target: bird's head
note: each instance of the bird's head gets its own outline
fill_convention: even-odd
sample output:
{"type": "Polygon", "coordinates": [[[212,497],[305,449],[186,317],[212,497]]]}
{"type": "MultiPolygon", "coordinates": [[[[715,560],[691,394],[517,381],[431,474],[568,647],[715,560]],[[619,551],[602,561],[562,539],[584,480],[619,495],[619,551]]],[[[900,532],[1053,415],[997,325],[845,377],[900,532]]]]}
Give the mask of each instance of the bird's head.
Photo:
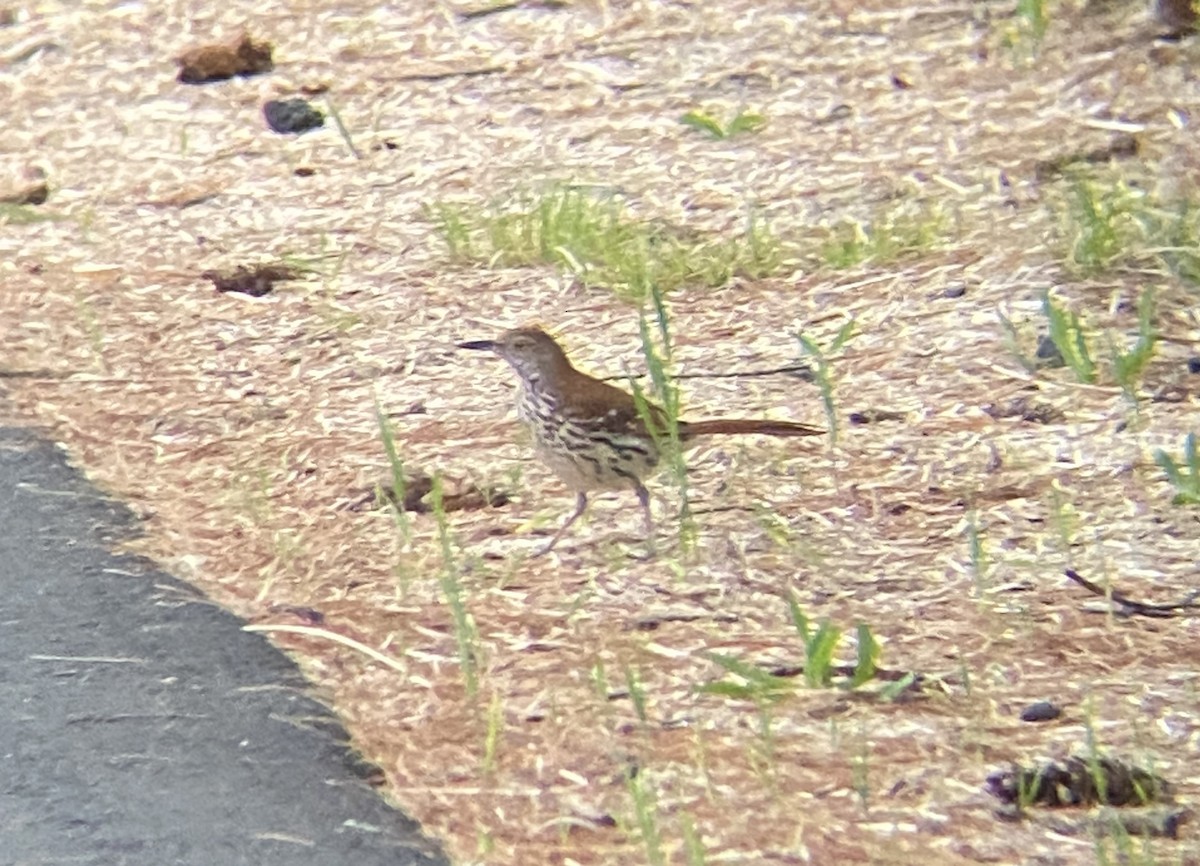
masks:
{"type": "Polygon", "coordinates": [[[459,343],[457,347],[471,350],[490,351],[507,361],[524,380],[533,381],[570,364],[564,351],[552,337],[539,328],[533,327],[511,329],[494,340],[481,340],[459,343]]]}

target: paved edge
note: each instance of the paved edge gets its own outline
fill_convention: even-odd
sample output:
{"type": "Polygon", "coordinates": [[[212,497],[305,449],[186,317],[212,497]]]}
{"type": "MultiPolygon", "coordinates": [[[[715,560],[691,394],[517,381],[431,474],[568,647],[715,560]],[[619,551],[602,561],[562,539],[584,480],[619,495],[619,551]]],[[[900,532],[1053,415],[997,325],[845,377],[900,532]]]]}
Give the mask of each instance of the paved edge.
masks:
{"type": "Polygon", "coordinates": [[[423,837],[417,824],[386,804],[362,779],[370,772],[348,749],[346,732],[329,710],[311,698],[295,664],[230,613],[200,599],[194,589],[137,557],[110,553],[112,543],[136,531],[130,512],[98,491],[67,465],[62,450],[25,429],[0,427],[0,705],[0,831],[7,863],[130,866],[177,864],[287,866],[310,864],[447,864],[437,844],[423,837]]]}

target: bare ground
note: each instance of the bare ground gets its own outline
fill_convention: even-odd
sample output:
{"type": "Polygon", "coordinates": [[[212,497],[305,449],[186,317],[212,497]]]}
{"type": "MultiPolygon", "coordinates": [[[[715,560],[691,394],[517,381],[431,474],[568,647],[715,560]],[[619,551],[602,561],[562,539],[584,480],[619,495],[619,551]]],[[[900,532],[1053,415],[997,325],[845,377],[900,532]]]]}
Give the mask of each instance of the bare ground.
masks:
{"type": "MultiPolygon", "coordinates": [[[[1188,46],[1158,46],[1140,8],[1057,9],[1036,60],[1004,44],[1016,27],[1008,4],[585,3],[461,18],[449,6],[234,2],[220,15],[184,4],[49,3],[25,4],[0,37],[0,150],[6,166],[46,168],[58,221],[0,227],[0,370],[19,417],[63,441],[80,467],[145,517],[138,548],[260,627],[318,625],[388,656],[390,667],[319,634],[273,633],[345,718],[359,748],[386,771],[385,792],[467,863],[627,863],[648,860],[627,778],[650,794],[666,862],[685,862],[685,824],[693,824],[711,863],[1092,863],[1099,857],[1090,825],[1065,812],[1016,823],[999,820],[984,780],[1010,762],[1086,753],[1089,726],[1104,752],[1154,766],[1189,804],[1198,794],[1197,619],[1119,618],[1061,576],[1065,567],[1160,602],[1196,587],[1197,515],[1175,506],[1151,455],[1196,428],[1196,387],[1183,362],[1199,341],[1195,293],[1149,264],[1085,280],[1063,269],[1055,179],[1038,179],[1038,162],[1086,153],[1135,132],[1140,151],[1122,165],[1133,183],[1190,192],[1200,161],[1185,120],[1199,109],[1188,46]],[[701,231],[736,232],[751,202],[776,225],[802,233],[914,199],[945,209],[953,229],[939,247],[884,265],[837,272],[800,258],[784,276],[671,295],[679,372],[766,368],[795,360],[798,329],[825,341],[852,315],[860,332],[837,362],[839,412],[892,409],[904,420],[846,427],[836,446],[719,440],[688,453],[701,530],[699,556],[685,557],[664,518],[649,557],[628,499],[607,497],[551,558],[528,557],[572,500],[529,456],[510,419],[508,370],[452,346],[534,318],[554,327],[586,369],[614,374],[639,366],[636,309],[552,269],[472,268],[449,261],[421,208],[438,200],[482,202],[552,179],[621,189],[635,214],[701,231]],[[868,623],[884,644],[883,666],[925,674],[923,690],[895,703],[832,689],[802,690],[768,711],[694,689],[721,676],[708,650],[762,663],[796,664],[802,653],[786,612],[789,592],[811,616],[868,623]],[[1028,374],[1005,345],[997,313],[1036,329],[1041,290],[1053,285],[1098,328],[1130,332],[1129,302],[1146,285],[1159,287],[1162,342],[1137,412],[1110,379],[1081,387],[1064,370],[1028,374]],[[434,517],[416,514],[406,543],[389,513],[360,503],[387,473],[375,405],[395,415],[399,451],[409,468],[511,492],[508,506],[449,514],[453,566],[445,564],[434,517]],[[278,46],[272,75],[196,88],[174,82],[176,53],[244,26],[278,46]],[[331,129],[289,140],[263,128],[262,100],[326,85],[362,158],[331,129]],[[287,256],[320,260],[316,272],[261,299],[215,293],[201,271],[287,256]],[[468,697],[439,574],[455,571],[479,636],[480,694],[468,697]],[[710,141],[676,120],[696,106],[727,114],[747,106],[767,116],[765,131],[728,142],[710,141]],[[1065,705],[1063,718],[1042,726],[1019,721],[1021,708],[1046,697],[1065,705]],[[1045,421],[991,418],[984,406],[1027,399],[1045,421]],[[645,691],[644,722],[628,694],[627,674],[645,691]],[[983,541],[982,569],[971,564],[971,525],[983,541]]],[[[793,378],[687,379],[688,416],[764,415],[824,423],[816,389],[793,378]]],[[[1196,827],[1185,824],[1180,839],[1151,842],[1159,862],[1198,862],[1196,827]]],[[[660,482],[654,507],[666,519],[677,492],[660,482]]]]}

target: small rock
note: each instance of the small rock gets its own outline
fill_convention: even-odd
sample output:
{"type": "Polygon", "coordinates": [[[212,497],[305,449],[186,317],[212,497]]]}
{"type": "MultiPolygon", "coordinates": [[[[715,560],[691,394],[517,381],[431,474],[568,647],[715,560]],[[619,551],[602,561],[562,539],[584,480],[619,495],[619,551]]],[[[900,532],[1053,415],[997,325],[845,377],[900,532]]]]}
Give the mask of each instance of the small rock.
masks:
{"type": "Polygon", "coordinates": [[[241,293],[256,297],[261,297],[271,292],[276,282],[297,279],[301,274],[293,268],[281,265],[261,265],[250,268],[239,265],[232,271],[224,273],[213,270],[204,271],[201,276],[212,281],[217,291],[241,293]]]}
{"type": "Polygon", "coordinates": [[[1062,713],[1062,708],[1050,701],[1037,701],[1024,708],[1020,715],[1021,720],[1027,722],[1040,722],[1049,721],[1058,718],[1062,713]]]}
{"type": "Polygon", "coordinates": [[[1194,356],[1189,358],[1187,362],[1188,372],[1194,374],[1200,374],[1200,356],[1194,356]]]}
{"type": "Polygon", "coordinates": [[[44,169],[34,166],[24,168],[19,174],[11,176],[0,176],[0,203],[20,205],[41,205],[48,199],[49,189],[44,169]]]}
{"type": "Polygon", "coordinates": [[[243,33],[228,42],[196,47],[189,50],[176,59],[180,69],[177,78],[182,83],[197,84],[230,79],[235,76],[246,77],[267,72],[273,69],[272,44],[268,42],[256,42],[247,33],[243,33]]]}
{"type": "Polygon", "coordinates": [[[275,132],[283,134],[294,133],[301,133],[323,126],[325,115],[303,98],[291,98],[293,99],[268,101],[263,108],[263,113],[269,127],[275,132]]]}
{"type": "Polygon", "coordinates": [[[1039,338],[1035,357],[1041,366],[1052,367],[1065,367],[1065,361],[1058,347],[1049,334],[1041,334],[1039,338]]]}
{"type": "Polygon", "coordinates": [[[1163,34],[1163,38],[1178,39],[1187,34],[1195,31],[1197,24],[1197,12],[1191,0],[1153,0],[1152,11],[1156,21],[1168,30],[1163,34]]]}
{"type": "Polygon", "coordinates": [[[847,417],[852,425],[864,425],[890,421],[901,421],[905,419],[905,413],[901,412],[883,409],[868,409],[852,413],[847,417]]]}

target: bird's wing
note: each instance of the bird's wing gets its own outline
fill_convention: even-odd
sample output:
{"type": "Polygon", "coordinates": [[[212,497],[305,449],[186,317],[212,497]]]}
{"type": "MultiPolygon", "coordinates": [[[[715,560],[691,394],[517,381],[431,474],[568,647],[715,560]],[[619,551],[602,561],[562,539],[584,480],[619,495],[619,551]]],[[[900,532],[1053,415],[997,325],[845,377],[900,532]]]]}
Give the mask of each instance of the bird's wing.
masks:
{"type": "MultiPolygon", "coordinates": [[[[573,392],[573,399],[563,409],[565,414],[578,424],[592,427],[598,430],[621,435],[649,436],[646,426],[638,410],[636,401],[630,394],[603,381],[589,379],[584,387],[576,387],[573,392]]],[[[651,403],[648,408],[660,425],[660,430],[665,430],[665,415],[659,407],[651,403]]]]}

